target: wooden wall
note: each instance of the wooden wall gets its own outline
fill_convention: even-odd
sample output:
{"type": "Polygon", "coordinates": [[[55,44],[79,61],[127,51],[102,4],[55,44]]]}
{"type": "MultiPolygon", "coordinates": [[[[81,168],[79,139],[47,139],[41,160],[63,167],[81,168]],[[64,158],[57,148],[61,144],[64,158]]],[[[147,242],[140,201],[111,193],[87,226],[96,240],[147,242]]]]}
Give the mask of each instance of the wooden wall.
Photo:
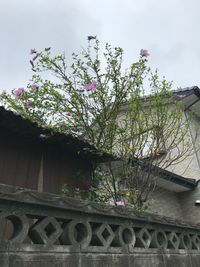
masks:
{"type": "Polygon", "coordinates": [[[0,136],[0,183],[4,183],[6,184],[20,186],[37,190],[37,186],[38,174],[40,166],[40,159],[41,151],[40,147],[36,144],[25,139],[21,137],[1,131],[0,136]]]}
{"type": "Polygon", "coordinates": [[[18,186],[46,192],[61,193],[61,188],[63,184],[68,184],[68,185],[72,192],[76,186],[87,190],[90,184],[91,168],[91,164],[69,151],[60,149],[55,146],[48,146],[33,140],[1,130],[0,133],[0,183],[18,186]]]}
{"type": "Polygon", "coordinates": [[[91,169],[90,164],[86,161],[81,160],[75,155],[67,151],[64,151],[46,148],[44,152],[43,159],[43,190],[49,192],[59,193],[62,187],[65,182],[72,191],[77,187],[79,187],[85,190],[88,189],[90,183],[91,169]]]}

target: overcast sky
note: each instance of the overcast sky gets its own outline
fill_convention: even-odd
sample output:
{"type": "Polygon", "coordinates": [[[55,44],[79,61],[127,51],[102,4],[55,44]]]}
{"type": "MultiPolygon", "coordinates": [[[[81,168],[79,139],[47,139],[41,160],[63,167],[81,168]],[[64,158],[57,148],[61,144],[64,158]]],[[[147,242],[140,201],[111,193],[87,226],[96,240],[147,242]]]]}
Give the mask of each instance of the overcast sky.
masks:
{"type": "Polygon", "coordinates": [[[25,87],[32,74],[29,65],[29,54],[30,48],[41,49],[50,45],[55,52],[60,52],[65,51],[68,56],[73,52],[77,52],[87,45],[87,35],[97,35],[101,43],[109,42],[114,46],[121,46],[125,51],[125,65],[138,59],[139,50],[142,48],[148,49],[150,53],[150,65],[154,68],[158,68],[160,75],[174,81],[174,88],[200,85],[200,23],[199,18],[200,0],[194,0],[80,0],[0,0],[0,90],[5,89],[12,89],[18,87],[25,87]]]}

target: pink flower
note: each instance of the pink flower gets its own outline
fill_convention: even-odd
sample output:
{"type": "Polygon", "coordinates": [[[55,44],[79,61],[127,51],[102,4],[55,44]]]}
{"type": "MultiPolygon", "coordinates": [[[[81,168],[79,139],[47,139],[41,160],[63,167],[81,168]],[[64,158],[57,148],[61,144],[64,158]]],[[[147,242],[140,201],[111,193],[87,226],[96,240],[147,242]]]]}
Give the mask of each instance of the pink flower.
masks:
{"type": "Polygon", "coordinates": [[[39,87],[37,84],[33,84],[31,87],[31,91],[35,92],[38,91],[39,87]]]}
{"type": "Polygon", "coordinates": [[[183,98],[184,98],[188,95],[182,94],[178,95],[178,97],[182,99],[183,98]]]}
{"type": "Polygon", "coordinates": [[[16,89],[12,92],[15,97],[16,98],[20,98],[24,92],[24,88],[20,88],[16,89]]]}
{"type": "Polygon", "coordinates": [[[124,207],[125,205],[124,201],[123,200],[120,200],[115,202],[116,204],[116,206],[120,207],[124,207]]]}
{"type": "Polygon", "coordinates": [[[2,97],[6,95],[6,91],[4,90],[2,90],[0,94],[0,97],[2,97]]]}
{"type": "Polygon", "coordinates": [[[24,107],[28,109],[33,107],[33,102],[29,100],[30,101],[27,101],[24,105],[24,107]]]}
{"type": "Polygon", "coordinates": [[[143,57],[148,57],[150,55],[147,49],[141,49],[140,52],[140,56],[143,57]]]}
{"type": "Polygon", "coordinates": [[[95,91],[97,89],[97,85],[96,81],[92,81],[91,83],[87,84],[84,85],[85,90],[88,91],[95,91]]]}
{"type": "Polygon", "coordinates": [[[30,53],[31,55],[37,53],[36,49],[34,48],[30,50],[30,53]]]}

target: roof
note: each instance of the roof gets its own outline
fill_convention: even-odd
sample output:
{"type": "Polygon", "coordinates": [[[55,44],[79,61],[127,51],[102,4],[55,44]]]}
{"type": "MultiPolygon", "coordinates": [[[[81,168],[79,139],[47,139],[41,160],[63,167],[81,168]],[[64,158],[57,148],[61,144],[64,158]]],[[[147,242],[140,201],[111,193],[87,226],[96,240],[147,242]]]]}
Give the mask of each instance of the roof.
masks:
{"type": "MultiPolygon", "coordinates": [[[[176,101],[183,100],[187,100],[190,98],[198,98],[200,101],[200,90],[198,86],[193,86],[184,88],[179,88],[176,90],[170,91],[168,95],[167,92],[164,96],[167,98],[171,97],[172,103],[175,99],[176,101]]],[[[151,104],[151,99],[153,95],[149,94],[149,95],[142,96],[140,99],[142,102],[143,100],[146,106],[152,105],[151,104]]],[[[121,107],[121,111],[126,111],[129,104],[127,101],[123,103],[121,107]]]]}
{"type": "MultiPolygon", "coordinates": [[[[176,191],[177,192],[190,190],[195,188],[197,185],[197,181],[194,179],[190,178],[186,178],[182,176],[161,168],[152,164],[147,161],[143,159],[139,159],[135,158],[134,160],[133,158],[133,163],[140,165],[143,170],[151,171],[151,173],[169,182],[171,182],[179,186],[174,187],[172,191],[176,191]]],[[[160,187],[166,187],[167,189],[167,183],[161,183],[162,186],[160,187]]]]}
{"type": "Polygon", "coordinates": [[[173,91],[173,92],[178,99],[182,99],[189,96],[193,94],[197,96],[198,97],[200,97],[200,90],[198,86],[191,86],[193,87],[180,88],[176,90],[173,91]]]}
{"type": "MultiPolygon", "coordinates": [[[[162,169],[158,167],[155,168],[157,168],[157,172],[159,176],[168,181],[189,189],[194,189],[197,185],[197,183],[195,179],[183,177],[183,176],[176,174],[165,169],[162,169]]],[[[182,191],[184,191],[183,189],[182,191]]]]}
{"type": "Polygon", "coordinates": [[[96,162],[102,162],[106,160],[110,155],[104,153],[104,154],[100,152],[93,146],[88,143],[73,136],[69,134],[57,133],[59,132],[53,133],[51,130],[40,127],[36,124],[11,111],[6,110],[4,107],[0,106],[0,128],[7,130],[16,134],[24,137],[30,140],[36,140],[41,143],[48,145],[57,145],[55,146],[78,154],[81,157],[85,158],[90,159],[96,162]]]}
{"type": "Polygon", "coordinates": [[[199,87],[195,85],[196,86],[192,86],[183,88],[177,88],[179,89],[172,91],[175,93],[182,93],[183,92],[187,94],[187,93],[197,91],[195,90],[199,90],[199,87]]]}
{"type": "Polygon", "coordinates": [[[200,89],[196,86],[194,86],[192,87],[187,88],[180,90],[179,89],[176,93],[175,99],[183,102],[185,107],[185,111],[189,110],[193,112],[197,117],[200,117],[200,89]]]}

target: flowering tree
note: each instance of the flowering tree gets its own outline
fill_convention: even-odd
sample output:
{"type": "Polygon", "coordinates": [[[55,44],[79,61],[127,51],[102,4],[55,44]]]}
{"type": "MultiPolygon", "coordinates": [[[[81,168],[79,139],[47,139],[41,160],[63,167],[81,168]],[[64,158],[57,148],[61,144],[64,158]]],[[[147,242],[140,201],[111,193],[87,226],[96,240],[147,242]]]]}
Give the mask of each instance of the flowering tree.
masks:
{"type": "Polygon", "coordinates": [[[148,65],[148,58],[149,54],[147,50],[141,49],[139,59],[124,70],[123,65],[123,50],[117,47],[113,48],[107,43],[104,52],[100,55],[99,43],[96,37],[88,36],[88,48],[79,54],[73,54],[73,63],[69,66],[64,54],[53,56],[50,47],[41,52],[31,48],[31,58],[30,62],[33,72],[32,78],[26,89],[22,88],[15,89],[10,93],[2,92],[1,97],[2,103],[8,108],[37,123],[41,126],[51,128],[52,132],[58,131],[76,136],[93,144],[98,150],[115,156],[115,160],[112,158],[95,169],[90,197],[95,200],[108,202],[112,201],[117,205],[123,205],[128,203],[138,209],[142,209],[155,185],[156,167],[167,168],[183,159],[191,153],[189,139],[184,137],[188,135],[188,127],[187,122],[183,120],[181,102],[175,102],[172,97],[171,84],[164,79],[159,80],[157,73],[152,71],[148,65]],[[146,95],[145,88],[148,88],[151,97],[146,95]]]}

